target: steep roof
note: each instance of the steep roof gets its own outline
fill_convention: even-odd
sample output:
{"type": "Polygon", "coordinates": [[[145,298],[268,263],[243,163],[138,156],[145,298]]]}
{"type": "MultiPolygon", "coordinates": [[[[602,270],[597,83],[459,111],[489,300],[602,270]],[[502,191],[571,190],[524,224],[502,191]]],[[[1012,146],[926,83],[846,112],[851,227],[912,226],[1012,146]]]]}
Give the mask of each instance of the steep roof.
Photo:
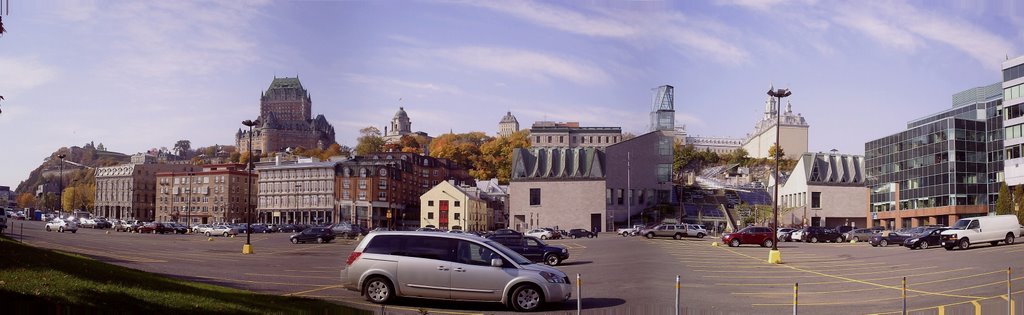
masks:
{"type": "Polygon", "coordinates": [[[275,77],[272,82],[268,88],[268,92],[274,89],[288,89],[292,88],[303,89],[302,85],[297,77],[292,78],[288,77],[284,77],[280,78],[275,77]]]}
{"type": "Polygon", "coordinates": [[[602,179],[606,177],[605,156],[604,151],[596,148],[533,148],[529,149],[521,148],[513,151],[512,174],[512,180],[539,179],[602,179]]]}

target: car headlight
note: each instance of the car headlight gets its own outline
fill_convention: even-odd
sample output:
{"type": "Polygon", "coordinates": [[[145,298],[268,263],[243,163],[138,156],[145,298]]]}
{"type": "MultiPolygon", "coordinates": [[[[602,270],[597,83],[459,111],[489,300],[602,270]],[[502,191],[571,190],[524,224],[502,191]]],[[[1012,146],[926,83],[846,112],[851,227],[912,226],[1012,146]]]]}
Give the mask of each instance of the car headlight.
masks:
{"type": "Polygon", "coordinates": [[[549,272],[543,271],[539,273],[544,279],[550,283],[566,283],[565,278],[555,274],[549,272]]]}
{"type": "Polygon", "coordinates": [[[917,242],[920,239],[915,238],[913,239],[908,240],[908,242],[913,243],[917,242]]]}

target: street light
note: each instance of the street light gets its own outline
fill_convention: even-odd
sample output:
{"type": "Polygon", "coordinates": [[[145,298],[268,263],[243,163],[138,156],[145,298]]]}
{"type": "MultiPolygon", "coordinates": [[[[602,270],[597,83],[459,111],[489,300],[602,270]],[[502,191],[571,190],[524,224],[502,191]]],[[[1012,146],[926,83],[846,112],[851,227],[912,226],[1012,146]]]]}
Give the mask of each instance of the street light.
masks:
{"type": "Polygon", "coordinates": [[[253,158],[252,149],[252,127],[258,124],[259,120],[251,121],[253,120],[245,120],[241,123],[249,128],[248,140],[247,147],[247,151],[249,155],[246,166],[247,170],[247,181],[248,183],[246,203],[246,243],[243,245],[242,254],[251,254],[253,253],[251,245],[251,211],[252,179],[253,158]]]}
{"type": "Polygon", "coordinates": [[[195,173],[190,172],[186,173],[189,178],[189,185],[187,205],[186,216],[186,226],[191,228],[191,219],[190,215],[191,209],[191,203],[193,186],[194,177],[195,173]]]}
{"type": "Polygon", "coordinates": [[[62,202],[63,184],[63,172],[64,160],[67,155],[62,153],[57,156],[60,160],[59,170],[59,190],[57,195],[58,205],[58,211],[63,212],[62,202]]]}
{"type": "Polygon", "coordinates": [[[299,193],[299,189],[301,188],[301,184],[298,183],[294,184],[295,192],[295,207],[296,211],[294,212],[292,217],[293,219],[291,223],[294,224],[299,222],[295,222],[295,217],[301,217],[299,218],[303,217],[299,215],[300,210],[299,209],[300,198],[299,193]]]}
{"type": "MultiPolygon", "coordinates": [[[[780,154],[781,149],[780,144],[781,117],[780,112],[782,98],[790,96],[792,94],[790,90],[786,89],[776,89],[772,86],[767,93],[771,97],[775,97],[777,101],[775,109],[776,120],[776,128],[775,151],[774,157],[776,166],[775,171],[773,220],[774,228],[777,232],[778,226],[778,210],[779,204],[778,189],[780,178],[780,154]]],[[[781,254],[778,249],[778,233],[772,232],[773,240],[772,248],[769,255],[769,263],[776,264],[781,263],[781,254]]]]}

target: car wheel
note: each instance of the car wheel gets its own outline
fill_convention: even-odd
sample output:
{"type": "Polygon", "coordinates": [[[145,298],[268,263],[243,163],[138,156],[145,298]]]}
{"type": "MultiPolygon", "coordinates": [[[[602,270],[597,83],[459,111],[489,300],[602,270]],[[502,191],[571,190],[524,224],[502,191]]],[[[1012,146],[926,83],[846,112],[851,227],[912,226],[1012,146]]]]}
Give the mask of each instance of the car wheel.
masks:
{"type": "Polygon", "coordinates": [[[852,239],[856,242],[860,242],[860,241],[859,237],[856,236],[852,239]]]}
{"type": "Polygon", "coordinates": [[[877,247],[880,245],[876,244],[871,244],[872,247],[877,247]]]}
{"type": "Polygon", "coordinates": [[[1004,242],[1006,245],[1010,245],[1014,244],[1015,240],[1014,236],[1012,233],[1008,233],[1005,238],[1004,241],[1004,242]]]}
{"type": "Polygon", "coordinates": [[[588,238],[593,238],[596,236],[593,234],[588,234],[588,238]]]}
{"type": "Polygon", "coordinates": [[[386,303],[392,299],[394,295],[394,286],[387,280],[380,277],[375,277],[368,280],[364,286],[364,293],[368,301],[379,304],[383,304],[386,303]]]}
{"type": "Polygon", "coordinates": [[[733,239],[729,244],[730,247],[736,247],[740,246],[740,241],[737,239],[733,239]]]}
{"type": "Polygon", "coordinates": [[[78,231],[76,230],[71,230],[70,232],[73,234],[74,234],[78,231]]]}
{"type": "Polygon", "coordinates": [[[673,239],[678,240],[682,238],[682,234],[681,234],[678,233],[673,235],[673,239]]]}
{"type": "Polygon", "coordinates": [[[578,237],[575,235],[571,235],[570,237],[571,239],[575,239],[578,237]]]}
{"type": "Polygon", "coordinates": [[[155,230],[155,229],[150,232],[153,234],[157,234],[158,233],[157,230],[155,230]]]}
{"type": "Polygon", "coordinates": [[[879,246],[883,247],[887,247],[888,243],[887,240],[883,239],[879,241],[879,246]]]}
{"type": "Polygon", "coordinates": [[[965,250],[969,248],[971,244],[970,243],[969,239],[965,238],[959,241],[958,245],[960,249],[965,250]]]}
{"type": "Polygon", "coordinates": [[[843,242],[843,238],[842,237],[838,237],[835,239],[835,243],[841,243],[843,242]]]}
{"type": "Polygon", "coordinates": [[[646,238],[650,239],[654,237],[654,234],[653,233],[649,233],[643,236],[647,237],[646,238]]]}
{"type": "Polygon", "coordinates": [[[320,237],[318,237],[316,241],[317,241],[318,244],[322,244],[324,243],[324,239],[320,237]]]}
{"type": "Polygon", "coordinates": [[[229,233],[228,232],[224,232],[222,236],[224,237],[228,237],[229,235],[229,233]]]}
{"type": "Polygon", "coordinates": [[[298,244],[299,242],[297,238],[291,238],[291,240],[290,240],[292,244],[298,244]]]}
{"type": "Polygon", "coordinates": [[[917,247],[921,249],[928,249],[930,245],[928,241],[922,241],[917,247]]]}
{"type": "Polygon", "coordinates": [[[772,247],[773,244],[773,240],[769,239],[767,239],[762,243],[763,247],[772,247]]]}
{"type": "Polygon", "coordinates": [[[64,228],[63,227],[59,227],[58,230],[58,232],[62,233],[64,232],[64,228]]]}
{"type": "Polygon", "coordinates": [[[530,312],[535,311],[540,308],[542,301],[543,301],[542,294],[536,286],[527,284],[517,287],[512,293],[510,300],[512,306],[515,311],[522,312],[530,312]]]}
{"type": "Polygon", "coordinates": [[[553,254],[548,254],[545,258],[545,263],[548,265],[552,266],[556,266],[560,264],[561,260],[557,255],[553,254]]]}
{"type": "Polygon", "coordinates": [[[210,232],[206,232],[205,234],[207,237],[211,237],[211,233],[210,232]]]}
{"type": "Polygon", "coordinates": [[[817,243],[818,241],[818,240],[816,236],[812,236],[809,240],[810,243],[817,243]]]}
{"type": "Polygon", "coordinates": [[[51,228],[49,226],[45,226],[45,230],[49,232],[51,231],[51,228]]]}
{"type": "Polygon", "coordinates": [[[549,239],[548,238],[548,237],[544,235],[543,234],[540,238],[543,240],[549,239]]]}
{"type": "Polygon", "coordinates": [[[705,237],[705,234],[701,233],[699,233],[696,235],[698,236],[696,237],[701,239],[705,237]]]}

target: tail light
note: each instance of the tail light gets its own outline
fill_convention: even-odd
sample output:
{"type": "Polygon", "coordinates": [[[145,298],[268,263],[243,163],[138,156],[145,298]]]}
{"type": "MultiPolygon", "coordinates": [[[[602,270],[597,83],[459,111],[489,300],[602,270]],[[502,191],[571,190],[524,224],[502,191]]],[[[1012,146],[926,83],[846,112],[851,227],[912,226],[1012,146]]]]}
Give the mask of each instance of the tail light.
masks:
{"type": "Polygon", "coordinates": [[[350,255],[347,260],[346,265],[349,266],[359,258],[361,254],[361,252],[359,252],[353,251],[350,255]]]}

